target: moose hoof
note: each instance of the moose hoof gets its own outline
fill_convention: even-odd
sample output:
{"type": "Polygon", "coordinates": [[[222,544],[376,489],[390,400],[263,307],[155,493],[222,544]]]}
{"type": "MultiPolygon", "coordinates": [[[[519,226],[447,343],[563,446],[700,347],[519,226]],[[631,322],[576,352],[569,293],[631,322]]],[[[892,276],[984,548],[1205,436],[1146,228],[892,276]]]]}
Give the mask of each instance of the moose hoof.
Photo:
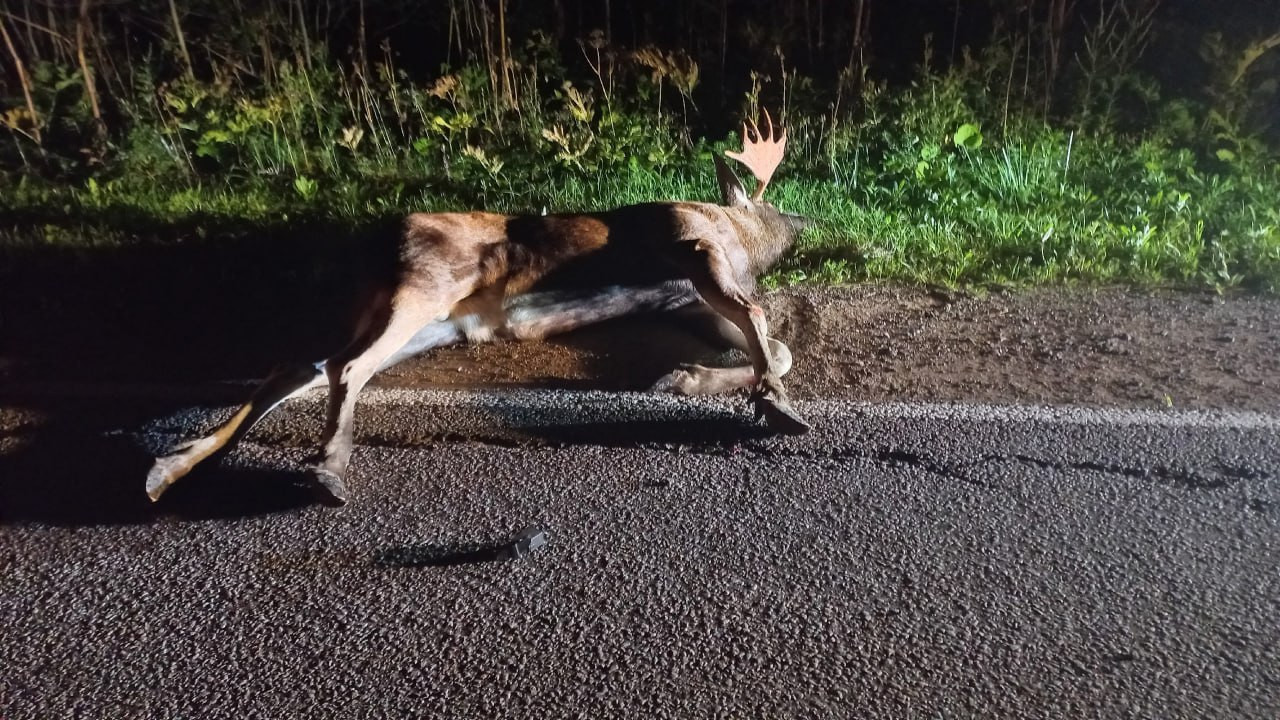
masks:
{"type": "Polygon", "coordinates": [[[759,388],[751,397],[755,407],[756,419],[764,418],[768,427],[775,432],[787,435],[801,435],[810,431],[811,427],[791,405],[777,378],[767,376],[759,388]]]}
{"type": "Polygon", "coordinates": [[[148,473],[145,486],[147,495],[152,502],[157,502],[161,496],[175,481],[190,469],[185,457],[177,454],[157,458],[148,473]]]}
{"type": "Polygon", "coordinates": [[[650,387],[650,392],[657,392],[684,395],[694,394],[693,390],[696,385],[693,375],[695,366],[689,365],[681,365],[680,367],[665,375],[650,387]]]}
{"type": "Polygon", "coordinates": [[[758,416],[763,416],[768,427],[775,432],[792,436],[805,434],[811,430],[810,424],[802,418],[794,408],[785,400],[780,402],[770,398],[760,398],[757,402],[756,408],[758,416]]]}
{"type": "Polygon", "coordinates": [[[323,467],[317,467],[314,471],[314,476],[321,490],[324,494],[324,500],[327,504],[338,506],[347,504],[349,497],[348,490],[342,477],[336,473],[323,467]]]}

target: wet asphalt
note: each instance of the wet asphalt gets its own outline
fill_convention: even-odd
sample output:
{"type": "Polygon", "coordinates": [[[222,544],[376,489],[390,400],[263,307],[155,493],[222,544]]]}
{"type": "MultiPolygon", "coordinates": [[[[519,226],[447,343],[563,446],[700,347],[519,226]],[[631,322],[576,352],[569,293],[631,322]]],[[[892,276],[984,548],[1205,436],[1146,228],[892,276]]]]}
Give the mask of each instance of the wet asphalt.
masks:
{"type": "Polygon", "coordinates": [[[100,421],[103,404],[62,409],[51,421],[10,408],[0,420],[0,718],[520,718],[599,717],[882,718],[1275,718],[1280,706],[1280,416],[800,402],[816,429],[803,438],[767,438],[736,401],[553,391],[472,393],[377,390],[363,403],[348,507],[319,506],[302,471],[320,429],[316,397],[290,402],[220,466],[189,476],[153,507],[142,495],[147,456],[230,412],[220,403],[100,421]],[[503,542],[529,526],[543,530],[546,544],[510,559],[503,542]]]}

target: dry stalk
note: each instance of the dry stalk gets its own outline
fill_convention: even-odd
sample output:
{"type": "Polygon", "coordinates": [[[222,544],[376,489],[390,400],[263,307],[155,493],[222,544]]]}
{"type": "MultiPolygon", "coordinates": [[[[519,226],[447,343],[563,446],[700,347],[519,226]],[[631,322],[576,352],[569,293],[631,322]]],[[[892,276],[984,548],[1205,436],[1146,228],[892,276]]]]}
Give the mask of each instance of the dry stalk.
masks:
{"type": "Polygon", "coordinates": [[[0,33],[3,37],[4,42],[15,64],[23,91],[25,102],[32,121],[32,129],[31,136],[37,144],[41,144],[40,123],[39,116],[36,111],[31,90],[31,83],[24,64],[10,36],[3,18],[0,18],[0,33]]]}
{"type": "Polygon", "coordinates": [[[93,74],[87,60],[85,52],[86,33],[89,25],[91,0],[81,0],[76,29],[76,51],[79,64],[83,77],[98,135],[104,137],[106,130],[98,98],[93,74]]]}
{"type": "Polygon", "coordinates": [[[186,43],[184,33],[181,26],[179,14],[176,5],[176,0],[169,0],[169,7],[174,30],[181,56],[183,60],[187,76],[189,80],[194,81],[194,73],[193,64],[186,43]]]}

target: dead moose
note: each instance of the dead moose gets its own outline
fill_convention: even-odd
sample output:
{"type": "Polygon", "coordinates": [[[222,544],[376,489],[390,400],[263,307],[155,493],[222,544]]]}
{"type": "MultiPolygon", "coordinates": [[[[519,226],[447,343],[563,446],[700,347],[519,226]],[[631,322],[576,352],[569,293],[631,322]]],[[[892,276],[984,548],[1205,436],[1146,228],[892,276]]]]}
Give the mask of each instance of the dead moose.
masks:
{"type": "Polygon", "coordinates": [[[290,397],[327,383],[330,387],[323,438],[323,457],[315,470],[317,481],[340,504],[348,499],[345,477],[352,450],[353,414],[359,393],[375,372],[428,349],[463,341],[484,342],[497,338],[538,339],[630,313],[667,310],[708,315],[717,336],[749,354],[751,365],[725,369],[683,364],[659,380],[652,389],[683,394],[712,394],[750,386],[756,411],[776,433],[801,434],[810,428],[790,405],[780,378],[791,368],[791,354],[784,344],[769,336],[764,311],[751,300],[757,277],[791,247],[807,220],[783,213],[761,198],[783,156],[787,135],[765,114],[765,131],[752,121],[743,125],[743,151],[725,153],[748,167],[759,183],[750,196],[730,168],[717,156],[715,162],[723,203],[653,202],[598,213],[516,216],[479,212],[408,215],[402,226],[396,279],[374,292],[347,347],[320,364],[277,369],[232,417],[206,437],[185,443],[154,462],[145,487],[152,501],[203,460],[234,444],[275,406],[290,397]]]}

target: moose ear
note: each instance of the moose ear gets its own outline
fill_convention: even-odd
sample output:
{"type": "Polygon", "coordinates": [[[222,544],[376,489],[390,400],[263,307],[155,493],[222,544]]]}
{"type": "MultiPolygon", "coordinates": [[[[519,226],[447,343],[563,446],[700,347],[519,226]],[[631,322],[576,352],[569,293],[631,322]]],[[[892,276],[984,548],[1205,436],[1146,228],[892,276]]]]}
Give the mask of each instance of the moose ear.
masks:
{"type": "Polygon", "coordinates": [[[752,204],[740,181],[731,169],[719,155],[713,155],[717,178],[721,193],[721,200],[723,205],[731,207],[746,207],[752,204]]]}

